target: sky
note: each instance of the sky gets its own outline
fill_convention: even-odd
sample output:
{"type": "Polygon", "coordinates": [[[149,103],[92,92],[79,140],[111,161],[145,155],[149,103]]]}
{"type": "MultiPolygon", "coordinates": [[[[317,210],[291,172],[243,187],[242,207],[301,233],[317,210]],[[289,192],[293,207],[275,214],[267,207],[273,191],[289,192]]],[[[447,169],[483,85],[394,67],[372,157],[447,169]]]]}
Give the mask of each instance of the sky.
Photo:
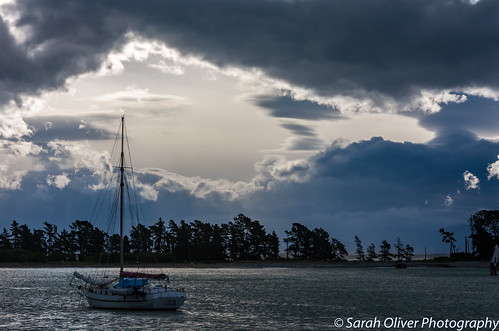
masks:
{"type": "Polygon", "coordinates": [[[482,209],[497,209],[499,195],[499,2],[491,0],[348,0],[277,0],[87,1],[2,0],[0,10],[0,227],[8,228],[13,220],[40,229],[44,220],[64,228],[77,219],[90,219],[95,201],[111,163],[110,154],[121,117],[124,113],[145,226],[162,219],[226,223],[241,213],[260,221],[269,232],[274,231],[282,238],[294,221],[312,228],[322,227],[353,251],[355,234],[366,246],[399,237],[419,252],[438,253],[449,251],[438,232],[440,228],[455,232],[458,248],[463,251],[469,216],[482,209]]]}

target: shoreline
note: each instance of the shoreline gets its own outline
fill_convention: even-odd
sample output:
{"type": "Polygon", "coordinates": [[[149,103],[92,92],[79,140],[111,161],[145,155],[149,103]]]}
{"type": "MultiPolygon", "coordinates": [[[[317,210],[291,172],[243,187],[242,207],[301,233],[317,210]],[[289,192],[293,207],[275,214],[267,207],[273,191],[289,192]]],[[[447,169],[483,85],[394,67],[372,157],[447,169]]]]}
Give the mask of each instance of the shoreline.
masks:
{"type": "MultiPolygon", "coordinates": [[[[396,261],[386,262],[366,262],[352,261],[336,262],[314,261],[240,261],[236,262],[203,262],[167,263],[132,265],[127,268],[134,268],[138,267],[149,268],[195,268],[199,269],[208,268],[223,269],[246,268],[344,268],[357,268],[361,269],[372,268],[395,268],[396,261]]],[[[0,269],[15,268],[108,268],[120,267],[118,264],[99,265],[94,263],[74,262],[61,262],[57,263],[42,262],[38,263],[0,263],[0,269]]],[[[483,261],[452,261],[446,262],[426,261],[423,260],[407,262],[408,268],[420,268],[424,267],[435,268],[489,268],[491,262],[483,261]]]]}

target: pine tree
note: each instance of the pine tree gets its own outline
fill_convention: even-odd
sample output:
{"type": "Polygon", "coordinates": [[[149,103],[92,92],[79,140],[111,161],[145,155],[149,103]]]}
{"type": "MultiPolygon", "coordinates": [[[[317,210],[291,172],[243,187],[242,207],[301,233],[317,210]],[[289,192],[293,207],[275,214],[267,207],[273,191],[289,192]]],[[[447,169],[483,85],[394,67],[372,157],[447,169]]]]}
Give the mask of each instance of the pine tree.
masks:
{"type": "Polygon", "coordinates": [[[374,244],[372,242],[371,244],[367,249],[367,260],[369,261],[373,261],[378,258],[378,256],[376,252],[376,248],[374,244]]]}
{"type": "Polygon", "coordinates": [[[405,246],[404,253],[404,257],[405,261],[411,261],[413,256],[414,256],[414,248],[408,244],[405,246]]]}
{"type": "Polygon", "coordinates": [[[361,241],[357,235],[355,237],[356,248],[357,246],[356,251],[357,259],[360,261],[364,261],[365,259],[365,255],[363,249],[363,247],[361,241]]]}
{"type": "Polygon", "coordinates": [[[404,260],[405,256],[405,249],[404,245],[399,237],[397,237],[396,240],[395,245],[395,249],[396,253],[397,261],[401,261],[404,260]]]}
{"type": "Polygon", "coordinates": [[[335,261],[345,261],[348,254],[347,250],[345,248],[344,244],[342,243],[338,240],[334,238],[331,239],[332,251],[332,260],[335,261]]]}
{"type": "Polygon", "coordinates": [[[279,257],[279,239],[274,230],[271,235],[270,233],[268,236],[269,248],[269,257],[274,259],[279,257]]]}
{"type": "Polygon", "coordinates": [[[391,261],[393,256],[390,251],[391,247],[391,245],[385,240],[383,240],[381,246],[380,244],[379,261],[385,261],[383,262],[391,261]]]}
{"type": "Polygon", "coordinates": [[[10,238],[10,235],[7,229],[3,227],[3,231],[0,235],[0,249],[5,250],[10,250],[12,249],[12,245],[9,238],[10,238]]]}

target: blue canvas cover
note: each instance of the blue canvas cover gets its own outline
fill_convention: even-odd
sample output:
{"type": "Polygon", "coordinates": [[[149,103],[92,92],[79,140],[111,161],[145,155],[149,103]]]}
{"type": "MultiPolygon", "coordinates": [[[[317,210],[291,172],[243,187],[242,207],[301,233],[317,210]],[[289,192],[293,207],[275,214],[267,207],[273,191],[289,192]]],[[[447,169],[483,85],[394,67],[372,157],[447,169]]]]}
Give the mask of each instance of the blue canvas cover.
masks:
{"type": "Polygon", "coordinates": [[[144,278],[123,278],[113,287],[120,288],[131,288],[143,286],[148,284],[148,279],[144,278]]]}

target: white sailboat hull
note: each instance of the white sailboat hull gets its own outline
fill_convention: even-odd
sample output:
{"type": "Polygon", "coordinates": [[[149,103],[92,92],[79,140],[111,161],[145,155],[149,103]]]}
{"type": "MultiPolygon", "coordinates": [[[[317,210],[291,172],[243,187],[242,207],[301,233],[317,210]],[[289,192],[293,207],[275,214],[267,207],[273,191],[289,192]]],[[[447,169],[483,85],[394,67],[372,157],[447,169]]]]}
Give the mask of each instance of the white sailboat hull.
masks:
{"type": "Polygon", "coordinates": [[[84,290],[82,294],[87,300],[90,307],[94,308],[105,309],[141,310],[175,310],[182,306],[186,299],[186,293],[184,292],[162,287],[143,288],[142,293],[130,294],[114,294],[109,291],[97,289],[96,290],[90,289],[84,290]]]}

